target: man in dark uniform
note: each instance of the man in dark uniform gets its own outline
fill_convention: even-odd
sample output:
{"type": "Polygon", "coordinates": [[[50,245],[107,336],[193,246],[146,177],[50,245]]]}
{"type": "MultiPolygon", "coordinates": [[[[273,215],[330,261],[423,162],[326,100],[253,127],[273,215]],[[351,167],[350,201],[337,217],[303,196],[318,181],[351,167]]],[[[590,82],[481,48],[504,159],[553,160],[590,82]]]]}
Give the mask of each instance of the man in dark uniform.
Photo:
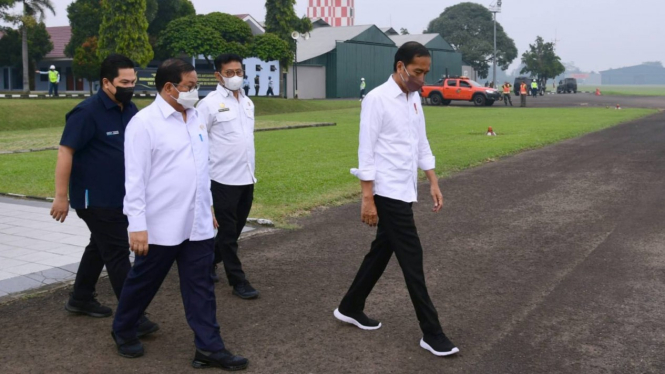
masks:
{"type": "MultiPolygon", "coordinates": [[[[66,124],[60,144],[56,169],[56,194],[50,216],[61,222],[65,221],[70,205],[87,225],[91,233],[90,243],[86,248],[81,260],[71,296],[65,306],[66,311],[95,317],[108,317],[112,315],[112,309],[102,305],[96,300],[95,286],[105,265],[116,297],[120,297],[124,282],[131,267],[129,257],[128,222],[122,210],[124,193],[124,138],[126,126],[137,112],[137,108],[131,101],[136,80],[133,61],[122,55],[111,55],[101,63],[101,87],[97,93],[79,104],[66,116],[66,124]]],[[[142,337],[160,328],[142,315],[138,332],[142,337]]]]}
{"type": "Polygon", "coordinates": [[[254,79],[255,92],[255,96],[259,96],[260,84],[260,76],[257,74],[254,79]]]}

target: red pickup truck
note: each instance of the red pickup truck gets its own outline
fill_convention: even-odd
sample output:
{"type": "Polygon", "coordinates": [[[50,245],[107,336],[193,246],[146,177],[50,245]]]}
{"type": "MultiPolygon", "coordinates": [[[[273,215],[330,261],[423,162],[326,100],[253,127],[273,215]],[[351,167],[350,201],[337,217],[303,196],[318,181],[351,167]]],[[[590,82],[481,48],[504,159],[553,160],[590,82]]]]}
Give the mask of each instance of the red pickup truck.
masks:
{"type": "Polygon", "coordinates": [[[485,87],[472,80],[467,77],[450,77],[444,79],[435,85],[427,85],[422,87],[421,96],[425,98],[429,98],[433,105],[449,105],[453,100],[473,102],[477,106],[489,106],[493,105],[495,101],[501,98],[500,92],[492,88],[485,87]]]}

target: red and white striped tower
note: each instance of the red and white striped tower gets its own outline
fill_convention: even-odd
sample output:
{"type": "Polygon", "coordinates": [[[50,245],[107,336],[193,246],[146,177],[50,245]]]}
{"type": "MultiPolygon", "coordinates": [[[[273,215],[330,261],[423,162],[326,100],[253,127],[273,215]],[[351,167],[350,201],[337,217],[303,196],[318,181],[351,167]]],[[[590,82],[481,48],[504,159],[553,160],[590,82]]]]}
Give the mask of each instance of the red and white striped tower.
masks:
{"type": "Polygon", "coordinates": [[[309,0],[309,4],[307,12],[307,16],[310,18],[321,18],[333,27],[344,26],[353,26],[355,23],[355,0],[309,0]]]}

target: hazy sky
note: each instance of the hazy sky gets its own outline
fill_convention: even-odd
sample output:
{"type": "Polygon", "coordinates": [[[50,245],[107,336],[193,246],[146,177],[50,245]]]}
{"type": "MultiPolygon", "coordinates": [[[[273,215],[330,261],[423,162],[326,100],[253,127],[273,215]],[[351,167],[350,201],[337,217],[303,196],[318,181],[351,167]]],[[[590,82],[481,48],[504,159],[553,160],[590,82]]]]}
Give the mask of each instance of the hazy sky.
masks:
{"type": "MultiPolygon", "coordinates": [[[[564,62],[573,61],[580,69],[596,71],[638,64],[647,61],[665,61],[665,41],[662,21],[665,16],[665,0],[503,0],[503,13],[499,14],[498,20],[514,40],[521,55],[539,34],[547,41],[558,39],[557,50],[564,62]]],[[[356,25],[375,24],[381,27],[391,26],[398,30],[405,26],[412,34],[423,32],[430,20],[436,17],[447,7],[462,2],[451,0],[356,0],[356,25]]],[[[217,11],[234,14],[249,13],[262,22],[265,17],[265,0],[192,0],[198,13],[206,13],[217,11]]],[[[59,26],[68,24],[66,9],[71,0],[51,0],[56,7],[57,16],[49,15],[46,21],[47,26],[59,26]]],[[[297,0],[296,11],[299,16],[306,14],[308,0],[297,0]]],[[[487,6],[496,0],[475,1],[487,6]]]]}

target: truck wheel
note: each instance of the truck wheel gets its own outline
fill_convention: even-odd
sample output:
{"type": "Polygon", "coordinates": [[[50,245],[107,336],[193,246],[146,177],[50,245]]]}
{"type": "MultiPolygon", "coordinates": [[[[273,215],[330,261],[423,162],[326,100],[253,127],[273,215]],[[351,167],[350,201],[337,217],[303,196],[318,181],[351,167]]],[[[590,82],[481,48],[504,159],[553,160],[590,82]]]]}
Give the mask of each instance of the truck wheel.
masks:
{"type": "Polygon", "coordinates": [[[451,104],[452,100],[449,100],[445,99],[442,101],[442,105],[447,106],[451,104]]]}
{"type": "Polygon", "coordinates": [[[577,91],[575,89],[574,93],[577,94],[577,91]]]}
{"type": "Polygon", "coordinates": [[[473,99],[474,105],[479,106],[485,106],[487,101],[485,96],[480,94],[473,97],[473,99]]]}
{"type": "Polygon", "coordinates": [[[430,96],[431,104],[437,106],[442,104],[443,98],[441,94],[437,93],[432,93],[430,96]]]}
{"type": "Polygon", "coordinates": [[[489,107],[490,106],[492,106],[495,102],[495,100],[487,100],[485,104],[485,105],[489,107]]]}

